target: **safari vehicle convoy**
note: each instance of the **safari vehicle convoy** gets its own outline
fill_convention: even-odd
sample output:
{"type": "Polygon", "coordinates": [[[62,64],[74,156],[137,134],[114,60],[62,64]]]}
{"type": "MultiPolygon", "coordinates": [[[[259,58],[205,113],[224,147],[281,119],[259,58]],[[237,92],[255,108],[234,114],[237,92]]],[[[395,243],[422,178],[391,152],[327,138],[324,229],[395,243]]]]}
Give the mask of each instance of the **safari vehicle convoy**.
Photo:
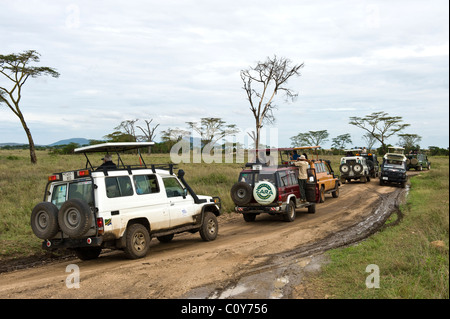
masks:
{"type": "Polygon", "coordinates": [[[136,142],[134,143],[108,143],[89,146],[75,149],[75,153],[84,153],[87,160],[85,169],[56,173],[50,176],[45,190],[44,201],[36,205],[31,214],[31,227],[37,237],[44,240],[42,247],[49,250],[61,248],[74,250],[80,259],[85,260],[97,258],[103,248],[122,249],[128,258],[134,259],[143,257],[147,254],[151,238],[155,237],[161,242],[168,242],[178,233],[184,232],[199,233],[204,242],[216,239],[218,232],[217,216],[221,214],[221,198],[197,195],[185,181],[183,169],[178,171],[178,177],[173,173],[173,164],[156,164],[146,165],[140,153],[139,148],[151,146],[154,142],[136,142]],[[99,167],[93,167],[86,154],[99,152],[106,153],[117,153],[118,164],[106,161],[110,156],[105,156],[105,163],[99,167]],[[140,161],[140,165],[124,165],[119,153],[131,150],[138,150],[140,161]]]}
{"type": "Polygon", "coordinates": [[[295,220],[297,209],[307,208],[308,213],[315,213],[315,204],[323,202],[327,193],[331,193],[333,197],[339,197],[339,180],[334,174],[328,161],[303,159],[307,167],[304,186],[300,185],[299,168],[296,164],[297,160],[292,158],[282,159],[289,152],[295,153],[299,150],[320,148],[318,145],[313,147],[285,148],[258,150],[261,154],[260,158],[272,151],[279,151],[282,165],[264,160],[259,160],[252,163],[247,163],[245,168],[240,172],[237,183],[231,188],[230,195],[235,205],[235,211],[242,214],[245,221],[250,222],[255,220],[256,216],[262,213],[267,213],[271,215],[281,215],[285,221],[291,222],[295,220]]]}

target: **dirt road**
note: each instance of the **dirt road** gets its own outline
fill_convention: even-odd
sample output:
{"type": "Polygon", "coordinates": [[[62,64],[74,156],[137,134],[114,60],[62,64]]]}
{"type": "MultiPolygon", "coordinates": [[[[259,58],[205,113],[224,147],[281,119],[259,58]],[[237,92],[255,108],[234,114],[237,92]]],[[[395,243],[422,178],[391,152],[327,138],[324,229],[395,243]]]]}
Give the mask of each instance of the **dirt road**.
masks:
{"type": "Polygon", "coordinates": [[[396,203],[405,191],[397,187],[379,186],[376,179],[366,184],[355,182],[341,186],[339,199],[327,195],[325,203],[317,204],[315,214],[307,214],[305,210],[298,210],[296,219],[293,223],[284,222],[279,216],[259,215],[254,223],[246,223],[239,214],[225,214],[219,218],[219,236],[214,242],[203,242],[198,234],[179,234],[170,243],[162,244],[153,239],[151,248],[146,258],[128,261],[120,250],[102,254],[98,259],[90,261],[73,260],[54,262],[32,268],[7,272],[0,274],[0,298],[228,298],[301,298],[303,293],[294,288],[301,283],[304,270],[319,265],[322,251],[354,242],[365,238],[381,225],[395,208],[396,203]],[[79,288],[70,288],[73,284],[74,268],[79,269],[79,288]]]}

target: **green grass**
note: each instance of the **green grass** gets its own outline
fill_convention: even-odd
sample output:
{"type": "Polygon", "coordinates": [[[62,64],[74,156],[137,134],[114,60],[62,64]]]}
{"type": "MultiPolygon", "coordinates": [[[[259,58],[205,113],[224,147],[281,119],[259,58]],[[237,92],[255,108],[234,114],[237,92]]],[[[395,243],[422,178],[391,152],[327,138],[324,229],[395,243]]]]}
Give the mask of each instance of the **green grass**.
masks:
{"type": "Polygon", "coordinates": [[[449,298],[449,168],[448,157],[436,158],[432,160],[432,170],[411,178],[411,188],[406,203],[400,207],[403,217],[398,225],[391,222],[398,217],[392,217],[387,224],[391,223],[396,226],[387,227],[382,231],[357,245],[328,252],[331,262],[324,267],[319,277],[312,279],[313,285],[317,290],[318,296],[334,298],[381,298],[426,299],[449,298]],[[380,272],[380,288],[366,288],[366,279],[369,274],[365,272],[366,267],[371,264],[378,265],[380,272]],[[437,240],[443,242],[445,247],[436,247],[437,240]]]}

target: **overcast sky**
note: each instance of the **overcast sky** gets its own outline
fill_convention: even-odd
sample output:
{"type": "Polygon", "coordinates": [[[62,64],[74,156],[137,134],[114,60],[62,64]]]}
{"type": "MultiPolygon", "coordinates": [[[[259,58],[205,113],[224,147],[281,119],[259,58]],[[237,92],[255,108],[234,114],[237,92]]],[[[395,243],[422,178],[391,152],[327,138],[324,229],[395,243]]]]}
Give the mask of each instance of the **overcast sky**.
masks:
{"type": "MultiPolygon", "coordinates": [[[[63,139],[77,137],[100,140],[124,119],[150,119],[160,124],[155,141],[160,140],[162,130],[169,128],[187,128],[186,121],[198,121],[203,117],[219,117],[243,130],[253,129],[254,122],[239,73],[272,55],[289,58],[293,64],[305,63],[300,77],[291,80],[288,86],[300,94],[294,102],[288,104],[282,99],[277,100],[276,123],[272,128],[278,128],[278,146],[290,146],[290,137],[306,131],[328,130],[330,137],[324,147],[331,146],[331,138],[347,133],[351,134],[354,146],[362,146],[363,130],[348,124],[350,116],[364,116],[380,110],[401,118],[411,125],[404,132],[422,135],[421,146],[449,147],[449,4],[447,0],[345,1],[260,0],[148,1],[92,1],[1,0],[0,19],[0,54],[19,53],[32,48],[42,54],[39,65],[53,67],[62,75],[58,78],[44,77],[29,79],[24,87],[21,107],[36,144],[48,144],[63,139]]],[[[28,142],[19,120],[5,105],[0,105],[0,142],[28,142]]],[[[399,139],[394,135],[387,141],[395,145],[399,139]]],[[[4,78],[0,78],[0,85],[11,86],[4,78]]]]}

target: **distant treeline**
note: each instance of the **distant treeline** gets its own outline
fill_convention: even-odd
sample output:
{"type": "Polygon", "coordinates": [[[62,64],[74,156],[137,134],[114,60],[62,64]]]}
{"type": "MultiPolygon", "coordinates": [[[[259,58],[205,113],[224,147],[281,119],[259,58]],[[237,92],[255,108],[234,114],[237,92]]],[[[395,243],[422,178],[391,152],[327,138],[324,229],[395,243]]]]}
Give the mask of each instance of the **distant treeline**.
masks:
{"type": "MultiPolygon", "coordinates": [[[[82,145],[75,143],[69,143],[71,144],[52,146],[36,146],[36,150],[48,150],[50,154],[58,154],[62,155],[69,154],[73,154],[75,149],[86,145],[82,145]]],[[[151,153],[169,153],[171,149],[175,142],[171,141],[164,141],[166,142],[155,143],[151,148],[151,153]]],[[[429,146],[429,148],[420,151],[430,156],[449,156],[449,148],[446,149],[435,146],[429,146]]],[[[20,144],[18,145],[8,145],[0,146],[0,150],[19,150],[21,149],[26,150],[30,149],[28,144],[20,144]]],[[[344,151],[336,149],[322,149],[318,152],[323,155],[342,155],[344,151]]],[[[104,143],[104,141],[91,140],[89,145],[104,143]]],[[[379,148],[376,153],[380,154],[379,148]]]]}

